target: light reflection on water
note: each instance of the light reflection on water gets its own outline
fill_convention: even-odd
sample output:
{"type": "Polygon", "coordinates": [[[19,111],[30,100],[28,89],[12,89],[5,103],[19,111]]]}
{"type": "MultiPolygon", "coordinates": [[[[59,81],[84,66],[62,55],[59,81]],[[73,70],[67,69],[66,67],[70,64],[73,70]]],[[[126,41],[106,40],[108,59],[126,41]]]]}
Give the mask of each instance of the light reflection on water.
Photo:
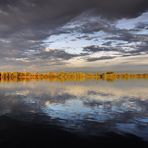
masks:
{"type": "Polygon", "coordinates": [[[101,135],[110,132],[114,132],[122,134],[132,134],[144,139],[144,140],[148,141],[148,81],[144,80],[133,80],[129,81],[119,81],[113,82],[97,81],[75,82],[68,82],[64,83],[56,82],[50,82],[42,81],[38,82],[20,83],[0,83],[0,116],[4,115],[8,115],[14,118],[18,118],[19,120],[23,120],[30,121],[32,117],[31,114],[42,114],[46,115],[47,120],[51,125],[53,120],[55,124],[62,126],[66,130],[70,130],[74,132],[79,132],[87,134],[97,135],[101,135]],[[25,114],[28,116],[21,116],[25,114]]]}

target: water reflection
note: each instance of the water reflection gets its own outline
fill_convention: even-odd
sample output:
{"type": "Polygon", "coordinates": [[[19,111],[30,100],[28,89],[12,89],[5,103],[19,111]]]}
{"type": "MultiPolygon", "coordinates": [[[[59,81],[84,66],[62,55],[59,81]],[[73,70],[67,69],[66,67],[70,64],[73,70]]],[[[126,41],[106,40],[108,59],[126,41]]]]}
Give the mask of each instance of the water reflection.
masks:
{"type": "Polygon", "coordinates": [[[11,118],[16,118],[19,120],[24,120],[30,122],[33,118],[32,114],[46,115],[46,119],[39,121],[41,122],[45,122],[48,124],[56,124],[62,126],[66,130],[73,132],[76,132],[93,135],[103,135],[108,132],[114,132],[122,134],[130,133],[144,139],[144,140],[148,141],[148,84],[146,80],[133,80],[129,81],[116,81],[111,83],[103,81],[69,82],[62,83],[58,82],[35,81],[27,83],[0,83],[0,116],[4,115],[11,116],[11,118]]]}

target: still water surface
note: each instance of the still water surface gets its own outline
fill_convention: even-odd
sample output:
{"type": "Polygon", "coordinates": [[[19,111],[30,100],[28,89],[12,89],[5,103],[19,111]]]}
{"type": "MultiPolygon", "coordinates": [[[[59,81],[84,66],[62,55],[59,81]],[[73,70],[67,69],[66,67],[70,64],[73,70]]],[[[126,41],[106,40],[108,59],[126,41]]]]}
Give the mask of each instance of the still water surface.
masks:
{"type": "MultiPolygon", "coordinates": [[[[57,82],[35,81],[24,83],[25,82],[13,83],[0,83],[0,118],[4,116],[18,121],[29,122],[33,122],[38,117],[42,116],[45,118],[38,118],[38,121],[41,125],[42,123],[50,126],[55,125],[62,127],[63,130],[84,135],[89,135],[102,136],[109,132],[113,132],[121,135],[128,134],[138,137],[145,141],[148,141],[148,80],[134,80],[126,81],[122,81],[109,82],[103,81],[96,81],[74,82],[57,82]]],[[[10,128],[8,123],[8,125],[1,125],[0,130],[10,128]]]]}

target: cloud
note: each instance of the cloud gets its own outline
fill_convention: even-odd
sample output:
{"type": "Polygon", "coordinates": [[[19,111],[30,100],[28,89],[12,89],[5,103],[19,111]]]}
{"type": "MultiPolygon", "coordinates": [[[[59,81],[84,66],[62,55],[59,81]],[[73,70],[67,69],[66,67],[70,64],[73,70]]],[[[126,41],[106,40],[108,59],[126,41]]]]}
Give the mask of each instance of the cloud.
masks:
{"type": "Polygon", "coordinates": [[[49,50],[51,51],[46,52],[48,51],[42,51],[39,53],[32,55],[41,59],[49,59],[50,60],[55,59],[55,60],[59,59],[64,60],[68,60],[79,55],[74,54],[70,54],[62,50],[49,50]]]}
{"type": "MultiPolygon", "coordinates": [[[[106,0],[102,1],[103,0],[74,0],[76,1],[70,0],[60,0],[62,1],[54,0],[27,0],[23,1],[15,0],[8,1],[10,0],[1,0],[0,7],[0,16],[1,24],[0,26],[1,30],[1,35],[6,37],[12,34],[17,32],[21,32],[23,30],[30,29],[30,31],[34,31],[34,29],[37,34],[40,32],[40,37],[44,36],[45,38],[46,34],[46,31],[50,28],[54,28],[64,23],[83,12],[87,10],[94,9],[95,9],[95,13],[110,18],[120,18],[124,17],[127,18],[134,17],[140,14],[148,9],[148,2],[145,0],[123,0],[125,1],[117,0],[109,0],[111,1],[106,0]],[[44,27],[44,32],[43,30],[44,27]]],[[[32,36],[32,39],[37,38],[34,36],[32,36]]]]}
{"type": "Polygon", "coordinates": [[[23,1],[15,0],[0,0],[0,69],[5,70],[9,68],[17,70],[26,69],[39,69],[43,70],[54,69],[54,70],[65,67],[69,64],[73,65],[75,63],[70,63],[76,59],[82,59],[78,62],[82,67],[87,65],[87,62],[92,63],[96,61],[107,60],[111,57],[119,57],[143,55],[148,53],[147,46],[148,48],[148,29],[147,27],[148,23],[147,19],[148,13],[148,2],[145,0],[123,0],[125,1],[117,0],[90,0],[60,0],[62,1],[54,0],[27,0],[23,1]]]}
{"type": "MultiPolygon", "coordinates": [[[[91,45],[93,46],[84,47],[84,51],[87,52],[93,52],[106,51],[111,51],[113,50],[109,47],[100,47],[96,45],[91,45]]],[[[105,45],[111,44],[111,41],[107,41],[109,42],[102,44],[105,45]]]]}
{"type": "Polygon", "coordinates": [[[112,59],[116,57],[104,56],[103,56],[99,58],[88,58],[87,60],[88,62],[92,62],[102,60],[112,59]]]}

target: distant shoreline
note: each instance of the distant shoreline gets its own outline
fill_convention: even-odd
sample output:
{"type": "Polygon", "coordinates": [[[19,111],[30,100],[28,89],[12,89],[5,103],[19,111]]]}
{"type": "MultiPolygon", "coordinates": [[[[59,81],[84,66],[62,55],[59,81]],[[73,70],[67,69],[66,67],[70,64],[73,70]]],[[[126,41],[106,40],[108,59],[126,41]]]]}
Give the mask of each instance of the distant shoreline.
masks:
{"type": "Polygon", "coordinates": [[[44,73],[30,72],[0,72],[0,82],[15,82],[24,81],[39,80],[56,81],[78,81],[95,80],[101,80],[112,81],[124,79],[122,80],[140,79],[148,79],[148,73],[124,73],[106,72],[103,73],[99,72],[94,73],[78,72],[48,72],[44,73]]]}

